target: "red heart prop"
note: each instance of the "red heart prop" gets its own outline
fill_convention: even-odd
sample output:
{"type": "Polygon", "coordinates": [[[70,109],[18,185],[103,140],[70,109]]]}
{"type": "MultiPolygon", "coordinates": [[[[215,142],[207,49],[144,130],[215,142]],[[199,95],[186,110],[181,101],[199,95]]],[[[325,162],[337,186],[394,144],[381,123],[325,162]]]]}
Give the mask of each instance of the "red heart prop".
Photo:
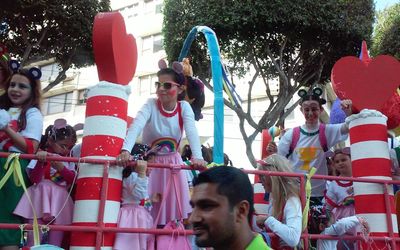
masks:
{"type": "Polygon", "coordinates": [[[93,31],[93,46],[96,65],[97,65],[99,80],[104,80],[110,82],[126,85],[133,79],[137,64],[137,48],[135,39],[131,34],[127,34],[123,17],[119,12],[108,12],[106,13],[100,13],[95,16],[93,31]]]}
{"type": "Polygon", "coordinates": [[[368,63],[362,62],[359,58],[350,56],[342,58],[336,62],[332,70],[331,77],[334,90],[340,99],[351,99],[353,103],[353,107],[357,112],[365,108],[382,111],[383,107],[388,100],[392,97],[396,90],[400,85],[400,63],[393,57],[385,55],[380,55],[373,59],[368,63]]]}

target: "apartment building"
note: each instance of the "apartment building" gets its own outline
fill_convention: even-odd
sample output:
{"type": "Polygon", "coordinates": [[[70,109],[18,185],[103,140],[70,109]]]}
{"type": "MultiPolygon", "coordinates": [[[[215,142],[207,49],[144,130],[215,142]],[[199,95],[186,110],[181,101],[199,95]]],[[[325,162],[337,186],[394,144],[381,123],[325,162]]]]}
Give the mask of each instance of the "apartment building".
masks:
{"type": "MultiPolygon", "coordinates": [[[[138,51],[138,62],[135,75],[130,84],[132,91],[129,101],[129,107],[128,114],[133,117],[147,98],[155,94],[154,84],[158,67],[158,59],[166,58],[166,54],[163,48],[162,24],[163,18],[162,10],[163,0],[111,0],[112,9],[121,13],[125,21],[127,32],[132,34],[136,39],[138,51]]],[[[93,66],[80,69],[72,69],[67,72],[67,79],[44,95],[43,112],[45,116],[45,126],[52,124],[54,120],[61,117],[66,118],[69,124],[73,125],[84,121],[85,109],[85,90],[98,82],[97,69],[93,66]]],[[[245,146],[239,128],[239,121],[234,112],[228,108],[224,109],[224,150],[229,156],[236,167],[251,168],[250,164],[245,153],[245,146]]],[[[206,105],[202,112],[205,117],[196,124],[203,144],[213,145],[214,118],[213,105],[213,93],[206,89],[206,105]]],[[[252,97],[252,113],[256,122],[262,116],[268,104],[263,84],[260,78],[253,88],[253,93],[262,93],[252,97]]],[[[47,61],[40,65],[43,72],[42,80],[45,85],[58,74],[58,68],[53,62],[47,61]]],[[[287,127],[291,127],[304,121],[298,110],[287,118],[287,127]]],[[[246,79],[237,79],[236,84],[238,93],[246,99],[248,86],[246,79]]],[[[261,147],[260,136],[258,136],[253,144],[253,151],[256,157],[260,157],[261,147]]],[[[278,82],[271,81],[271,90],[277,95],[278,82]]],[[[243,100],[243,106],[247,107],[247,100],[243,100]]],[[[249,126],[248,130],[253,131],[249,126]]]]}

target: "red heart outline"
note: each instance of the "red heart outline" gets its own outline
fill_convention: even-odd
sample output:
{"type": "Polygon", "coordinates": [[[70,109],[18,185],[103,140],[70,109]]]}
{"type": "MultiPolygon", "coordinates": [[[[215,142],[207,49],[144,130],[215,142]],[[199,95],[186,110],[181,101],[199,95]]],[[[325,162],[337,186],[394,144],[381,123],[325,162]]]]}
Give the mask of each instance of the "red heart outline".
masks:
{"type": "Polygon", "coordinates": [[[368,63],[362,62],[359,58],[351,56],[344,57],[337,61],[333,67],[331,75],[331,78],[335,92],[340,99],[351,99],[353,103],[353,107],[357,112],[365,108],[382,111],[383,107],[388,100],[392,97],[396,90],[400,85],[400,63],[393,57],[385,55],[380,55],[373,59],[368,63]]]}
{"type": "Polygon", "coordinates": [[[132,79],[135,73],[137,62],[137,51],[136,40],[131,34],[127,34],[123,17],[119,12],[109,12],[105,13],[100,13],[95,16],[93,31],[93,46],[96,64],[100,81],[104,80],[106,81],[123,85],[127,85],[132,79]]]}

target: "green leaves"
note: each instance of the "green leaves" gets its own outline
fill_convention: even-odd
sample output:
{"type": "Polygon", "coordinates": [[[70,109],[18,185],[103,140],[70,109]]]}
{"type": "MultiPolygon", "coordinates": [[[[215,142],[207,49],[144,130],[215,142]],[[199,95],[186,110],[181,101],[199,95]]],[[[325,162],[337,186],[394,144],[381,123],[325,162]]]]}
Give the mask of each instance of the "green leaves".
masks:
{"type": "Polygon", "coordinates": [[[51,58],[55,58],[62,68],[66,69],[71,66],[82,67],[94,63],[92,51],[92,31],[94,16],[99,12],[110,11],[109,0],[42,0],[38,1],[26,0],[4,0],[0,13],[1,21],[7,24],[7,28],[0,36],[1,41],[8,47],[8,51],[15,57],[23,61],[24,64],[38,60],[46,60],[51,58]]]}
{"type": "Polygon", "coordinates": [[[400,60],[400,28],[400,2],[388,8],[377,14],[377,21],[376,26],[374,31],[372,51],[372,55],[376,56],[380,54],[386,54],[394,56],[400,60]]]}

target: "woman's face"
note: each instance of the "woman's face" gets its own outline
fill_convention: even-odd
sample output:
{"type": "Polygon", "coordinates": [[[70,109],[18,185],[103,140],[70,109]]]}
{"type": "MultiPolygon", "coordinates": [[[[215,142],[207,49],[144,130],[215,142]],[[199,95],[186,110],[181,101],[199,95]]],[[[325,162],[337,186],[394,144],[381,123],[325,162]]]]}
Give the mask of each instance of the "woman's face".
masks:
{"type": "Polygon", "coordinates": [[[32,88],[30,84],[30,82],[28,78],[22,75],[18,74],[14,74],[11,79],[9,87],[7,91],[9,97],[15,108],[16,107],[21,107],[28,101],[32,94],[32,88]]]}
{"type": "Polygon", "coordinates": [[[158,97],[162,104],[166,104],[175,103],[177,102],[178,95],[182,92],[182,90],[179,86],[179,84],[175,82],[172,76],[170,75],[164,74],[166,75],[160,75],[158,79],[157,90],[156,92],[158,97]]]}

